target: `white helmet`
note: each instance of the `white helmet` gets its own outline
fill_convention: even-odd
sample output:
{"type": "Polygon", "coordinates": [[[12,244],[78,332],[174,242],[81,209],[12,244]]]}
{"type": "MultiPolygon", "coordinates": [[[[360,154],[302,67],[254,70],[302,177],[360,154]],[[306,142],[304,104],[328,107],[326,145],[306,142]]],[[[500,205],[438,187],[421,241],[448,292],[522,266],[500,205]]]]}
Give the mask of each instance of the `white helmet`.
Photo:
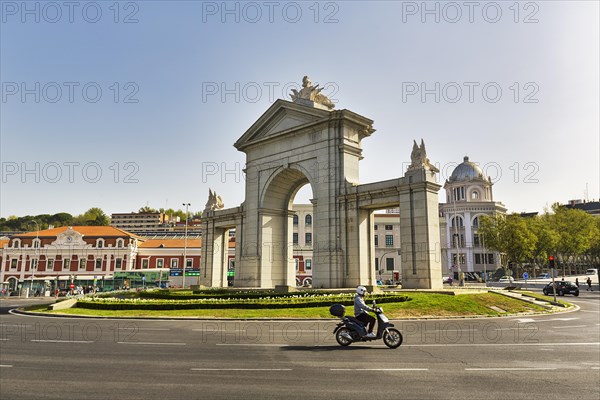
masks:
{"type": "Polygon", "coordinates": [[[359,295],[364,296],[367,292],[367,288],[361,285],[356,288],[356,291],[359,295]]]}

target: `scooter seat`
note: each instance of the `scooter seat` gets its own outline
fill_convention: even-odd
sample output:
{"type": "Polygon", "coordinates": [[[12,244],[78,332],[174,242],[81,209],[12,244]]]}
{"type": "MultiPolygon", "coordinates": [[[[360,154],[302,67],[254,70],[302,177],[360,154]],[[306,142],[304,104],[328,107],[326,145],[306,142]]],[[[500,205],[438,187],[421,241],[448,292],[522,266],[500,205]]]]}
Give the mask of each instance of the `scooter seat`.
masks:
{"type": "Polygon", "coordinates": [[[354,317],[349,316],[345,318],[349,319],[348,320],[352,322],[361,325],[359,326],[364,326],[363,322],[354,317]]]}

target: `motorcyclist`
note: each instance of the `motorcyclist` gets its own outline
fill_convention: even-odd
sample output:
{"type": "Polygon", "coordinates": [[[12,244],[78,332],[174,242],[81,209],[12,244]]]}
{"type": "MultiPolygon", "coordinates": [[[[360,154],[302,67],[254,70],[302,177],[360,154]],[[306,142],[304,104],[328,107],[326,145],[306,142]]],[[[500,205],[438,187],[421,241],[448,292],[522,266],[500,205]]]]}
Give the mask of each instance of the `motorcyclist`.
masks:
{"type": "Polygon", "coordinates": [[[373,330],[376,320],[373,316],[369,315],[368,312],[374,312],[374,309],[366,305],[364,298],[367,292],[367,288],[361,285],[356,288],[356,294],[354,300],[354,313],[356,318],[364,324],[367,328],[368,333],[365,337],[371,338],[375,338],[376,336],[373,332],[373,330]]]}

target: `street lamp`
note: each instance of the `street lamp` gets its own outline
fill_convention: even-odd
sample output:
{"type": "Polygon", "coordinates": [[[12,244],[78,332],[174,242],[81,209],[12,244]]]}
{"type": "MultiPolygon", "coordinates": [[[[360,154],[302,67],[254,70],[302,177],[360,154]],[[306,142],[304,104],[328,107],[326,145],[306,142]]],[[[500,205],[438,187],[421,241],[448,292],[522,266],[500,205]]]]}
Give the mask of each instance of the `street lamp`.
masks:
{"type": "Polygon", "coordinates": [[[183,280],[182,281],[182,287],[185,288],[185,273],[187,261],[186,257],[187,255],[187,239],[188,217],[188,207],[192,204],[188,203],[183,203],[183,207],[184,205],[186,210],[185,213],[186,217],[185,222],[184,244],[183,266],[182,273],[183,280]]]}
{"type": "MultiPolygon", "coordinates": [[[[401,255],[401,249],[397,249],[397,250],[388,251],[384,253],[380,256],[380,260],[383,262],[385,256],[389,254],[396,253],[396,251],[398,255],[401,255]]],[[[382,266],[380,262],[379,268],[380,276],[380,281],[382,278],[383,272],[387,271],[387,265],[383,266],[382,266]]]]}
{"type": "MultiPolygon", "coordinates": [[[[38,259],[39,255],[38,251],[39,247],[39,226],[38,222],[34,220],[35,221],[31,221],[36,224],[36,241],[34,246],[35,250],[35,251],[36,269],[37,267],[38,259]]],[[[33,291],[34,274],[33,270],[34,270],[33,260],[30,256],[30,271],[31,275],[30,292],[31,294],[33,291]]]]}

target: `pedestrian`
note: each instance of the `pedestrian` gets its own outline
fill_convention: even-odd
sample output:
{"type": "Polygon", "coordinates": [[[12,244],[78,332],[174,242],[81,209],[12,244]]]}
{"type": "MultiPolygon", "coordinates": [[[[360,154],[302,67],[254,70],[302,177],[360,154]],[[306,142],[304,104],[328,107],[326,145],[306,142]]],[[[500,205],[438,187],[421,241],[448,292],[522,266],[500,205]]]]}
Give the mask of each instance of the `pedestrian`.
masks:
{"type": "Polygon", "coordinates": [[[579,283],[578,278],[576,278],[575,283],[578,288],[579,288],[580,284],[579,283]]]}
{"type": "Polygon", "coordinates": [[[593,291],[592,288],[592,282],[590,277],[588,277],[586,282],[588,286],[589,287],[585,290],[588,291],[593,291]]]}

